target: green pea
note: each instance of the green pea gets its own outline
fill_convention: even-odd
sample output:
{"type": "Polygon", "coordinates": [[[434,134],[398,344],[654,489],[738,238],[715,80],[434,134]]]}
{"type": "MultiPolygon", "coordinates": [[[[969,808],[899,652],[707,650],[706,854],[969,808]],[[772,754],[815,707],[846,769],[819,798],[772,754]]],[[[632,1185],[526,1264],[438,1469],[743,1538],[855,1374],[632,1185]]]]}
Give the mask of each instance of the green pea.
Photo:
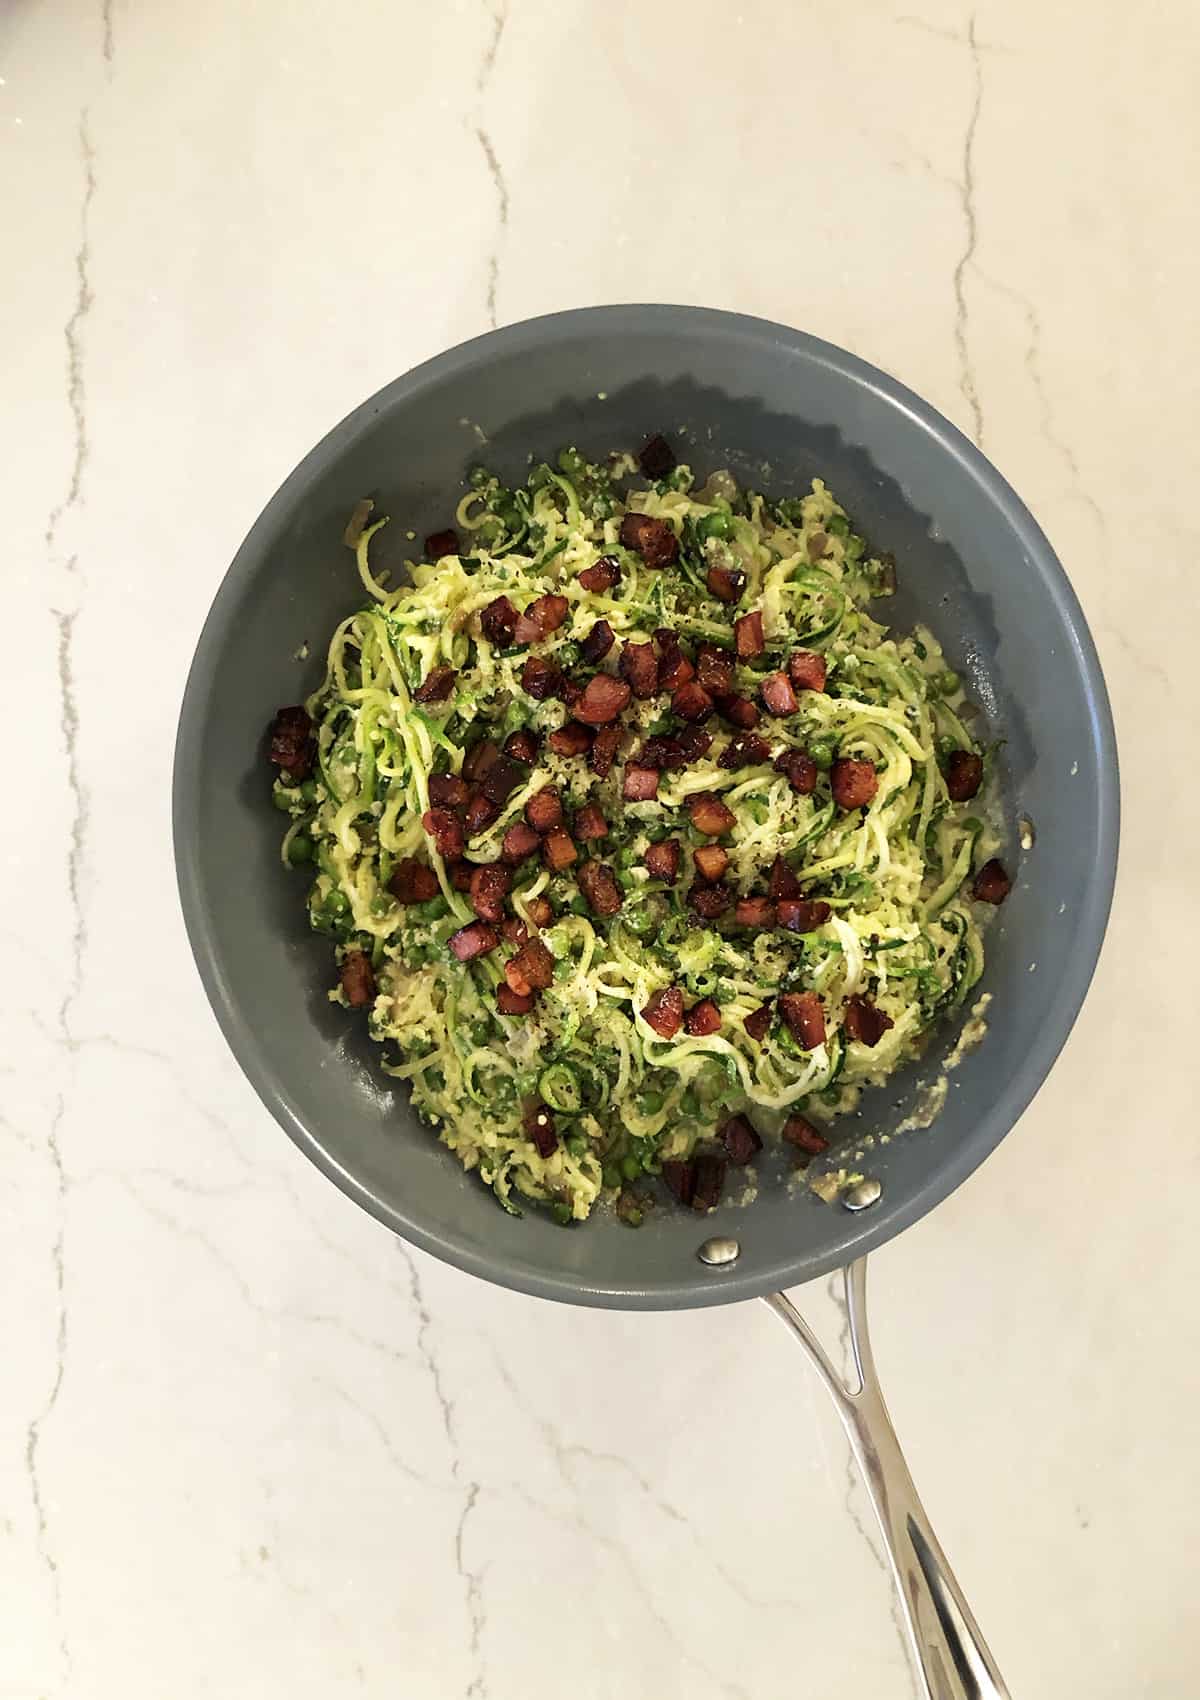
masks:
{"type": "Polygon", "coordinates": [[[582,1134],[572,1134],[567,1137],[565,1144],[571,1155],[578,1157],[585,1155],[588,1148],[588,1138],[582,1134]]]}
{"type": "Polygon", "coordinates": [[[586,464],[583,457],[574,446],[562,449],[557,456],[558,465],[561,471],[572,476],[577,475],[583,471],[586,464]]]}
{"type": "Polygon", "coordinates": [[[281,812],[290,813],[295,805],[295,800],[288,791],[280,789],[274,789],[272,793],[272,803],[281,812]]]}
{"type": "Polygon", "coordinates": [[[641,905],[625,912],[624,921],[629,930],[639,937],[649,936],[658,926],[658,918],[648,905],[641,905]]]}
{"type": "Polygon", "coordinates": [[[561,1201],[553,1203],[551,1209],[554,1220],[561,1226],[568,1226],[573,1220],[573,1211],[570,1205],[561,1201]]]}
{"type": "Polygon", "coordinates": [[[484,466],[474,466],[468,476],[468,482],[471,488],[478,490],[488,483],[490,475],[484,466]]]}
{"type": "Polygon", "coordinates": [[[712,537],[725,539],[730,536],[732,528],[731,515],[721,510],[717,510],[697,520],[695,527],[697,538],[701,540],[712,537]]]}
{"type": "Polygon", "coordinates": [[[350,904],[345,894],[340,889],[333,889],[326,898],[324,905],[325,911],[332,917],[340,919],[346,917],[350,912],[350,904]]]}
{"type": "Polygon", "coordinates": [[[642,1166],[638,1158],[632,1154],[627,1154],[621,1158],[619,1166],[624,1179],[631,1182],[639,1178],[642,1172],[642,1166]]]}
{"type": "Polygon", "coordinates": [[[659,843],[669,836],[670,829],[665,823],[651,822],[645,828],[645,833],[649,843],[659,843]]]}
{"type": "Polygon", "coordinates": [[[491,1024],[486,1020],[472,1022],[469,1028],[469,1034],[474,1046],[482,1046],[488,1043],[491,1032],[491,1024]]]}
{"type": "Polygon", "coordinates": [[[617,857],[617,865],[621,868],[630,868],[640,860],[638,852],[630,847],[621,849],[617,857]]]}
{"type": "Polygon", "coordinates": [[[568,641],[561,646],[555,657],[558,664],[565,668],[574,668],[579,662],[581,653],[579,644],[573,641],[568,641]]]}
{"type": "Polygon", "coordinates": [[[292,836],[288,846],[288,858],[291,865],[296,866],[312,861],[314,848],[312,840],[309,836],[303,833],[297,833],[292,836]]]}
{"type": "Polygon", "coordinates": [[[639,882],[636,879],[631,871],[623,869],[618,871],[617,878],[617,883],[623,890],[628,891],[635,889],[639,882]]]}
{"type": "Polygon", "coordinates": [[[602,1184],[605,1189],[612,1189],[619,1188],[622,1182],[622,1175],[619,1165],[615,1163],[606,1163],[602,1169],[602,1184]]]}
{"type": "Polygon", "coordinates": [[[585,916],[589,915],[589,907],[585,898],[581,895],[577,895],[571,899],[567,906],[568,911],[576,915],[585,916]]]}
{"type": "Polygon", "coordinates": [[[849,534],[849,522],[844,515],[833,515],[825,524],[826,532],[845,540],[849,534]]]}
{"type": "Polygon", "coordinates": [[[834,758],[834,748],[830,741],[820,738],[811,742],[808,747],[808,753],[819,770],[826,771],[831,768],[834,758]]]}
{"type": "Polygon", "coordinates": [[[956,693],[960,688],[961,682],[959,674],[951,669],[945,669],[935,675],[934,684],[940,694],[947,697],[956,693]]]}
{"type": "Polygon", "coordinates": [[[651,722],[648,727],[648,732],[652,735],[662,735],[667,733],[671,730],[672,720],[668,717],[661,717],[651,722]]]}
{"type": "Polygon", "coordinates": [[[317,783],[313,778],[308,778],[300,785],[300,793],[303,800],[308,806],[317,803],[317,783]]]}
{"type": "Polygon", "coordinates": [[[697,1115],[700,1109],[700,1101],[696,1092],[689,1086],[682,1095],[681,1102],[681,1107],[685,1114],[692,1116],[697,1115]]]}
{"type": "Polygon", "coordinates": [[[661,1092],[648,1091],[641,1094],[638,1100],[638,1107],[643,1115],[651,1116],[660,1112],[664,1106],[665,1098],[661,1092]]]}
{"type": "Polygon", "coordinates": [[[544,942],[556,959],[564,959],[570,955],[570,936],[568,930],[560,926],[556,925],[544,934],[544,942]]]}
{"type": "Polygon", "coordinates": [[[434,897],[415,906],[415,916],[422,921],[435,921],[445,916],[448,912],[449,907],[445,896],[440,893],[434,897]]]}

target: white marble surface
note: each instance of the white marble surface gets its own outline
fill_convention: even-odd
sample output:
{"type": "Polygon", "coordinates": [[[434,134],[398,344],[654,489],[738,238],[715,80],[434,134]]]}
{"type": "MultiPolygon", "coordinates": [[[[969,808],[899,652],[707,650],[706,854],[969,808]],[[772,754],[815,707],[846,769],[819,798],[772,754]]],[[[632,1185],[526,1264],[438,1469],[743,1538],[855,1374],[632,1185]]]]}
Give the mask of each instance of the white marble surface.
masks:
{"type": "Polygon", "coordinates": [[[11,0],[0,15],[0,181],[4,214],[2,535],[8,764],[0,1082],[0,1689],[3,1700],[549,1699],[553,1696],[901,1700],[913,1691],[865,1503],[823,1395],[762,1306],[662,1318],[570,1312],[485,1288],[398,1245],[305,1165],[243,1084],[206,1009],[177,914],[168,831],[168,784],[177,701],[196,634],[228,559],[271,490],[330,423],[398,371],[484,327],[572,303],[659,298],[734,306],[808,327],[891,369],[974,433],[1048,527],[1093,622],[1119,718],[1126,810],[1118,904],[1091,999],[1052,1080],[983,1173],[875,1261],[876,1335],[891,1402],[929,1509],[1020,1700],[1159,1700],[1196,1693],[1200,1640],[1190,1584],[1200,1530],[1196,1360],[1195,843],[1190,691],[1200,633],[1195,493],[1198,321],[1196,10],[1185,0],[1128,6],[805,0],[331,4],[313,0],[11,0]],[[705,1459],[742,1431],[753,1437],[737,1476],[709,1484],[705,1459]]]}

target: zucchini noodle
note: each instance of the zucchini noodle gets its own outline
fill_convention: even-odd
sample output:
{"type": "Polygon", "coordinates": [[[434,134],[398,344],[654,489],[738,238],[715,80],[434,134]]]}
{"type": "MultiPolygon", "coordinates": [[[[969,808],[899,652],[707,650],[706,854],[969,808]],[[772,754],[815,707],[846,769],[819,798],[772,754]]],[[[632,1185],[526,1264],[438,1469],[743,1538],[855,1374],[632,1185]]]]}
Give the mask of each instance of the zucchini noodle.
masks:
{"type": "Polygon", "coordinates": [[[630,1224],[650,1205],[643,1179],[713,1148],[722,1123],[742,1113],[769,1136],[792,1114],[830,1122],[924,1048],[936,1023],[958,1010],[982,973],[985,907],[972,901],[969,880],[985,845],[995,848],[994,750],[975,743],[960,683],[928,629],[893,635],[870,611],[895,587],[892,563],[871,553],[823,482],[801,497],[772,501],[716,472],[701,489],[683,465],[648,485],[628,455],[597,466],[569,448],[514,489],[481,468],[454,510],[457,551],[410,562],[402,578],[378,568],[378,536],[387,518],[355,529],[352,545],[367,604],[336,626],[321,682],[304,706],[312,724],[313,762],[303,781],[282,770],[273,799],[289,819],[281,856],[310,873],[309,920],[334,942],[339,963],[365,956],[370,995],[347,1000],[345,973],[330,999],[365,1003],[386,1073],[406,1087],[417,1112],[512,1213],[527,1199],[548,1205],[565,1225],[609,1197],[630,1224]],[[627,704],[625,746],[602,778],[584,754],[555,754],[548,738],[571,718],[560,696],[531,697],[521,679],[531,654],[584,683],[583,641],[601,618],[616,638],[600,670],[615,674],[624,642],[649,643],[667,627],[693,661],[701,642],[729,651],[734,693],[751,702],[797,648],[824,658],[825,687],[797,689],[795,711],[763,716],[756,730],[770,745],[739,765],[721,765],[738,729],[713,714],[706,751],[660,774],[656,797],[625,802],[621,784],[635,741],[679,734],[669,691],[627,704]],[[558,872],[535,853],[514,868],[505,907],[512,936],[463,962],[450,940],[477,921],[465,877],[500,858],[505,835],[544,788],[556,788],[570,820],[587,803],[601,809],[608,836],[581,847],[575,867],[558,872]],[[425,828],[431,781],[472,774],[472,750],[531,733],[537,750],[521,779],[449,863],[425,828]],[[737,920],[737,900],[762,897],[778,857],[825,917],[805,933],[737,920]],[[489,639],[480,616],[501,596],[519,612],[547,595],[566,599],[566,616],[532,646],[489,639]],[[506,972],[525,930],[551,953],[552,977],[524,1014],[506,1013],[506,972]],[[725,911],[705,921],[689,900],[695,849],[717,843],[727,851],[725,911]],[[667,523],[679,546],[675,560],[657,569],[619,539],[627,512],[667,523]],[[720,1023],[664,1035],[645,1016],[664,993],[715,1006],[720,1023]],[[877,782],[866,806],[838,807],[829,770],[842,757],[870,766],[877,782]],[[792,991],[820,998],[825,1038],[804,1049],[778,1011],[792,991]],[[983,760],[983,789],[968,805],[950,799],[945,766],[955,750],[983,760]],[[621,899],[618,913],[599,915],[574,875],[585,858],[609,870],[621,899]],[[720,798],[734,822],[718,839],[699,831],[691,813],[706,792],[720,798]],[[866,998],[887,1022],[872,1046],[847,1031],[847,1009],[866,998]],[[733,621],[760,612],[766,652],[748,660],[735,651],[733,621]],[[815,786],[795,788],[776,757],[803,751],[818,769],[815,786]],[[670,839],[681,849],[677,879],[651,873],[646,852],[670,839]],[[609,556],[620,574],[606,589],[585,589],[578,574],[609,556]],[[418,690],[436,667],[454,670],[443,700],[420,700],[418,690]],[[428,868],[421,901],[396,883],[401,863],[428,868]],[[553,1120],[553,1147],[531,1135],[531,1103],[553,1120]],[[734,604],[713,594],[714,575],[738,586],[734,604]]]}

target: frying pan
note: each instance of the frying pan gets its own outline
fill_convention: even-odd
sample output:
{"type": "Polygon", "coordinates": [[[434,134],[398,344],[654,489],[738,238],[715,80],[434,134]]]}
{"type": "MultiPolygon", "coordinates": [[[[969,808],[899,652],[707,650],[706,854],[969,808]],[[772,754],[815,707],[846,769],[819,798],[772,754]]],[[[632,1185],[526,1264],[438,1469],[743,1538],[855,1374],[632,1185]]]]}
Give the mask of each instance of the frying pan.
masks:
{"type": "Polygon", "coordinates": [[[288,1134],[340,1188],[402,1237],[472,1273],[541,1297],[592,1305],[674,1309],[767,1296],[827,1380],[865,1475],[887,1543],[926,1693],[940,1700],[1007,1693],[919,1505],[876,1384],[865,1321],[865,1253],[918,1219],[962,1182],[1013,1125],[1043,1080],[1076,1018],[1099,952],[1115,875],[1119,807],[1115,742],[1100,666],[1078,604],[1046,539],[1010,487],[956,429],[900,384],[841,350],[781,326],[728,313],[664,305],[572,310],[497,331],[433,359],[363,403],[310,453],[267,505],[226,574],[200,639],[182,703],[174,781],[174,835],[182,907],[201,976],[221,1027],[247,1076],[288,1134]],[[922,1061],[867,1098],[830,1160],[865,1176],[836,1206],[789,1185],[779,1152],[762,1163],[753,1206],[725,1204],[705,1218],[662,1209],[636,1233],[604,1217],[568,1231],[535,1213],[511,1219],[429,1134],[379,1071],[363,1025],[328,1003],[329,944],[308,932],[298,886],[282,870],[260,739],[273,710],[314,688],[325,637],[362,595],[339,536],[354,502],[369,494],[397,520],[378,539],[400,567],[410,526],[419,536],[446,525],[468,468],[482,460],[511,480],[566,442],[595,456],[668,431],[701,476],[720,465],[777,496],[802,492],[814,475],[825,479],[874,545],[895,552],[901,588],[887,615],[900,628],[923,618],[934,626],[982,713],[983,735],[1003,740],[999,769],[1015,887],[987,936],[988,1035],[952,1073],[944,1107],[930,1130],[905,1132],[957,1037],[950,1026],[922,1061]],[[844,1387],[782,1290],[844,1267],[857,1382],[844,1387]]]}

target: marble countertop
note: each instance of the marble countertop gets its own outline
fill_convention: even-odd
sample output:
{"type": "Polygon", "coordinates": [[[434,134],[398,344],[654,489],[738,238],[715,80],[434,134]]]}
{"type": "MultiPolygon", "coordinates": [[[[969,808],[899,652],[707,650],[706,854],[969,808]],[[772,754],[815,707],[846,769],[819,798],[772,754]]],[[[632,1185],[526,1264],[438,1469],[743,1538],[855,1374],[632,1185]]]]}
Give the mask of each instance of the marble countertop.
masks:
{"type": "MultiPolygon", "coordinates": [[[[1195,1352],[1197,1121],[1191,1087],[1198,811],[1179,714],[1200,641],[1194,463],[1199,298],[1195,7],[1163,0],[1151,29],[1137,9],[945,0],[640,5],[454,0],[446,5],[18,0],[0,18],[0,173],[10,246],[1,323],[5,452],[0,467],[10,766],[0,1061],[0,1696],[5,1700],[339,1700],[343,1697],[905,1700],[914,1690],[867,1505],[826,1397],[761,1305],[668,1317],[574,1312],[487,1288],[398,1244],[310,1169],[261,1108],[225,1050],[192,967],[176,902],[167,813],[175,713],[196,634],[227,563],[269,493],[328,426],[397,372],[489,326],[580,302],[674,300],[728,306],[801,325],[885,366],[965,427],[1024,495],[1060,551],[1097,635],[1119,722],[1126,815],[1117,905],[1091,998],[1052,1077],[1010,1138],[967,1186],[873,1261],[875,1335],[889,1400],[927,1506],[1013,1690],[1023,1700],[1162,1700],[1195,1692],[1200,1636],[1186,1573],[1200,1541],[1195,1352]],[[746,1437],[735,1473],[711,1476],[705,1448],[746,1437]]],[[[826,1289],[800,1298],[837,1327],[826,1289]]]]}

